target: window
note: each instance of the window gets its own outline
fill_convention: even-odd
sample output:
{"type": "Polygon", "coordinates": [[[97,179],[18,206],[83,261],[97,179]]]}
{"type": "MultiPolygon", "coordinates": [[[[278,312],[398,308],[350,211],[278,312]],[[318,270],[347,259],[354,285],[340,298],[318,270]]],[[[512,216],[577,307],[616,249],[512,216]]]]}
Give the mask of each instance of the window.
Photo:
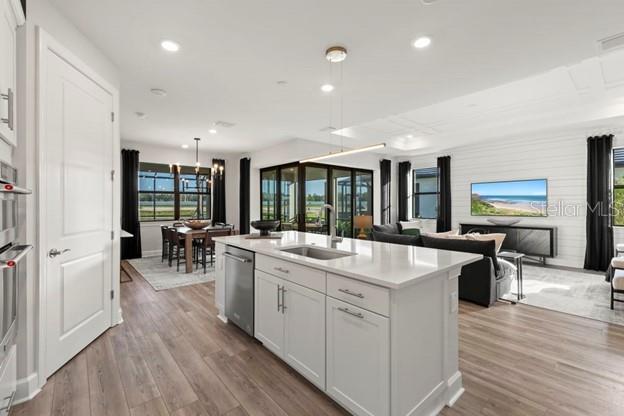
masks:
{"type": "Polygon", "coordinates": [[[613,150],[613,174],[614,172],[613,184],[614,188],[613,193],[613,224],[617,226],[624,226],[624,148],[618,148],[613,150]]]}
{"type": "Polygon", "coordinates": [[[433,168],[413,169],[412,194],[412,218],[436,219],[438,215],[438,199],[439,195],[438,182],[438,170],[436,166],[433,168]]]}
{"type": "MultiPolygon", "coordinates": [[[[329,233],[327,210],[322,208],[325,203],[331,203],[336,211],[336,222],[337,234],[347,237],[354,236],[354,216],[370,217],[368,223],[372,224],[373,210],[373,171],[314,163],[294,163],[285,165],[271,167],[260,170],[260,194],[261,220],[281,219],[281,230],[294,230],[325,234],[329,233]]],[[[358,235],[370,233],[370,229],[357,229],[358,235]]]]}
{"type": "Polygon", "coordinates": [[[179,173],[175,167],[172,173],[168,165],[152,163],[141,162],[139,168],[139,221],[151,221],[174,220],[189,218],[210,218],[211,213],[210,174],[210,168],[201,168],[199,174],[195,173],[195,167],[181,166],[179,173]]]}

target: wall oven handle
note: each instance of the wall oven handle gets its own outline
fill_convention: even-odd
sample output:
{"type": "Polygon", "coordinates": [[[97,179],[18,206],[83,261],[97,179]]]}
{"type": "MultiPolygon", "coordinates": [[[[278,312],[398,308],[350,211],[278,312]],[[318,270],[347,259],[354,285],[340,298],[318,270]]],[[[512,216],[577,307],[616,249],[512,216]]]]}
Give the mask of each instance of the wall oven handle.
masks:
{"type": "Polygon", "coordinates": [[[15,246],[15,250],[17,253],[13,258],[4,260],[0,260],[0,269],[8,268],[12,268],[16,266],[19,261],[34,247],[31,245],[21,245],[19,246],[15,246]]]}
{"type": "Polygon", "coordinates": [[[246,258],[237,256],[226,252],[222,254],[226,257],[242,263],[247,263],[251,262],[251,260],[246,258]]]}

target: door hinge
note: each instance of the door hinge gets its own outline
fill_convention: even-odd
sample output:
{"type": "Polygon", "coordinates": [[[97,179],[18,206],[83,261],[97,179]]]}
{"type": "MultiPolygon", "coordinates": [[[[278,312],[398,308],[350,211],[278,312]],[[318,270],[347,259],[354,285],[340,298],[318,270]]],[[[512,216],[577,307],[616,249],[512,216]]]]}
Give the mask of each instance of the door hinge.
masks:
{"type": "Polygon", "coordinates": [[[113,112],[111,112],[111,122],[114,122],[115,120],[115,113],[113,112]]]}
{"type": "Polygon", "coordinates": [[[111,231],[111,240],[114,240],[114,231],[111,231]]]}
{"type": "Polygon", "coordinates": [[[115,170],[111,170],[111,181],[113,181],[115,176],[115,170]]]}
{"type": "Polygon", "coordinates": [[[114,290],[111,290],[110,293],[111,300],[114,299],[114,290]]]}

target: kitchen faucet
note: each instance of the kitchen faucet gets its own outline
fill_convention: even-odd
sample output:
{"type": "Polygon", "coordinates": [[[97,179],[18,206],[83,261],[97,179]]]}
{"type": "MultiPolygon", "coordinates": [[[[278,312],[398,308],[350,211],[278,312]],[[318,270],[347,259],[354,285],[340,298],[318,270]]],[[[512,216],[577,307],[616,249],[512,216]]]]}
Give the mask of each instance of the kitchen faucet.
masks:
{"type": "Polygon", "coordinates": [[[322,209],[328,209],[330,212],[330,219],[329,223],[330,229],[331,242],[333,243],[340,242],[342,241],[342,237],[337,236],[336,233],[336,213],[334,207],[330,204],[324,204],[322,209]]]}

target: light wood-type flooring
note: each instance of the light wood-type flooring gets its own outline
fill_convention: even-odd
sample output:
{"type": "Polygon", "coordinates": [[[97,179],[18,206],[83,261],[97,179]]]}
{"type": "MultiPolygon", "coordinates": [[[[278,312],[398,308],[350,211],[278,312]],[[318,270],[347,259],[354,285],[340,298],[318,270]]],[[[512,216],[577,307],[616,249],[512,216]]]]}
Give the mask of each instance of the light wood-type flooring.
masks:
{"type": "MultiPolygon", "coordinates": [[[[131,276],[134,281],[121,284],[121,295],[124,323],[108,330],[50,378],[44,388],[33,400],[14,407],[10,416],[126,416],[274,415],[285,416],[327,416],[348,414],[334,402],[240,330],[217,319],[214,304],[214,282],[156,292],[129,264],[124,263],[122,272],[131,276]]],[[[453,408],[445,408],[442,415],[579,415],[624,415],[624,328],[600,322],[523,305],[498,304],[488,309],[462,302],[460,309],[460,365],[466,391],[453,408]]]]}

